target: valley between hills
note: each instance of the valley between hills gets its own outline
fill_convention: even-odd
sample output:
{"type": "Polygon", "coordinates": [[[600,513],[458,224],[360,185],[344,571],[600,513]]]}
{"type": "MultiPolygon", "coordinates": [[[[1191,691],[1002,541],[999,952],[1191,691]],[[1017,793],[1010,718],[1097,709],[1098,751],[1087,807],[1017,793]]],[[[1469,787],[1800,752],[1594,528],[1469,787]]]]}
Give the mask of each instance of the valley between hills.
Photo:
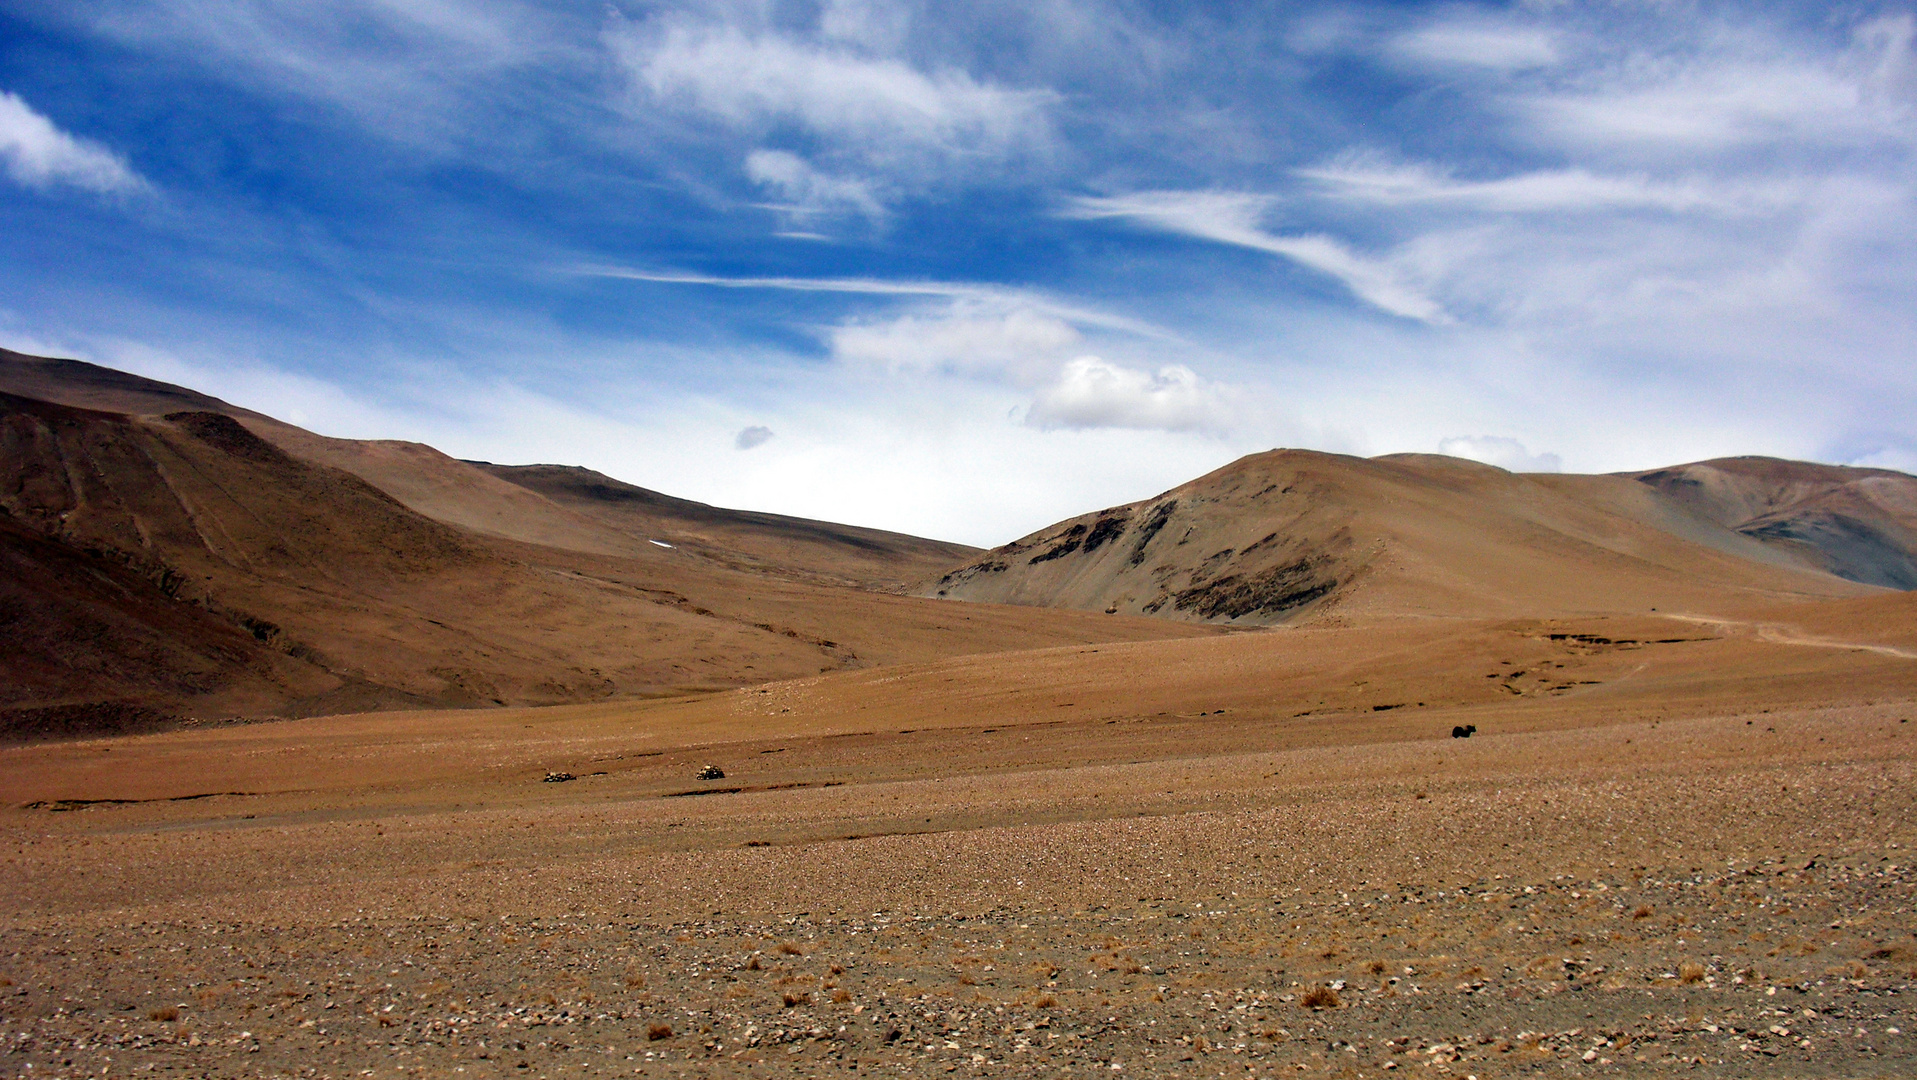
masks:
{"type": "Polygon", "coordinates": [[[1892,1077],[1917,1072],[1917,784],[1917,479],[1889,471],[1739,457],[1612,476],[1517,474],[1453,458],[1269,451],[1150,498],[1073,517],[988,551],[870,529],[706,506],[572,466],[463,462],[416,443],[334,440],[204,395],[85,362],[0,354],[0,843],[0,1072],[17,1076],[1532,1076],[1892,1077]]]}

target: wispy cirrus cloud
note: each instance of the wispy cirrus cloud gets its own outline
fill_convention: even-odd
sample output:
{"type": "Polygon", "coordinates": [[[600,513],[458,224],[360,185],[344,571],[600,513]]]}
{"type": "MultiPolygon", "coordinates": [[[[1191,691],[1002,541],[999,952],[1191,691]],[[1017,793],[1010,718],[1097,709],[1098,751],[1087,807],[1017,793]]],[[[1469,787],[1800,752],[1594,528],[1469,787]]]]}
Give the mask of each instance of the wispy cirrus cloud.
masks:
{"type": "Polygon", "coordinates": [[[895,280],[859,277],[735,277],[674,271],[655,271],[601,264],[564,267],[561,273],[665,284],[703,286],[726,289],[789,291],[807,293],[832,293],[873,297],[928,298],[975,303],[1008,310],[1030,309],[1076,324],[1107,329],[1144,338],[1174,340],[1176,335],[1147,321],[1065,301],[1038,290],[990,283],[923,280],[895,280]]]}
{"type": "Polygon", "coordinates": [[[0,161],[4,161],[8,175],[19,184],[42,190],[57,186],[70,186],[101,194],[121,195],[149,190],[151,186],[132,169],[121,156],[93,142],[65,132],[15,94],[0,91],[0,161]]]}
{"type": "Polygon", "coordinates": [[[1560,51],[1552,34],[1541,28],[1467,19],[1437,22],[1401,33],[1388,40],[1386,53],[1401,61],[1440,66],[1458,66],[1504,71],[1520,71],[1551,66],[1560,61],[1560,51]]]}
{"type": "Polygon", "coordinates": [[[1425,322],[1442,323],[1448,319],[1441,306],[1416,285],[1405,268],[1389,260],[1362,256],[1342,241],[1326,234],[1280,235],[1263,230],[1261,222],[1273,201],[1271,196],[1213,191],[1149,191],[1109,197],[1081,197],[1070,200],[1062,213],[1064,217],[1083,220],[1116,219],[1132,221],[1156,229],[1274,254],[1338,279],[1359,298],[1390,314],[1425,322]]]}
{"type": "Polygon", "coordinates": [[[499,102],[510,74],[537,64],[559,73],[592,63],[595,50],[568,36],[574,20],[550,8],[520,0],[348,0],[319,4],[290,0],[109,0],[75,7],[67,18],[124,47],[174,55],[223,83],[300,101],[320,102],[350,119],[360,130],[402,143],[450,154],[459,143],[486,142],[498,136],[499,102]]]}
{"type": "Polygon", "coordinates": [[[1847,47],[1837,51],[1812,49],[1762,33],[1758,28],[1718,29],[1719,39],[1654,56],[1625,46],[1568,78],[1506,91],[1501,103],[1526,134],[1549,145],[1655,159],[1728,153],[1767,146],[1789,149],[1792,159],[1841,147],[1889,143],[1917,145],[1917,62],[1912,61],[1917,17],[1900,12],[1859,22],[1847,47]]]}
{"type": "Polygon", "coordinates": [[[1804,186],[1784,181],[1729,181],[1697,174],[1662,180],[1645,173],[1602,174],[1583,168],[1541,170],[1494,178],[1467,180],[1428,164],[1388,164],[1359,156],[1327,165],[1296,170],[1295,175],[1313,185],[1322,197],[1358,204],[1398,208],[1448,208],[1489,213],[1601,212],[1624,210],[1653,210],[1679,214],[1698,211],[1720,214],[1762,213],[1802,199],[1804,186]]]}
{"type": "Polygon", "coordinates": [[[755,20],[675,13],[636,23],[617,21],[602,36],[644,108],[698,119],[708,137],[748,143],[744,166],[754,183],[779,190],[798,214],[811,218],[846,212],[876,221],[883,217],[882,205],[902,192],[947,185],[1047,153],[1055,135],[1050,114],[1061,98],[1048,88],[1018,88],[977,76],[955,64],[921,66],[895,51],[903,44],[903,9],[893,4],[828,4],[818,24],[805,32],[759,24],[755,20]]]}
{"type": "Polygon", "coordinates": [[[1047,111],[1058,99],[1050,91],[1013,89],[978,79],[958,67],[924,71],[896,57],[876,56],[840,42],[811,42],[768,31],[753,33],[735,24],[702,22],[682,17],[667,19],[664,26],[622,25],[608,31],[607,40],[637,87],[661,105],[690,109],[746,130],[762,131],[782,122],[796,123],[871,160],[885,160],[916,152],[942,156],[1002,154],[1050,135],[1047,111]]]}
{"type": "Polygon", "coordinates": [[[755,150],[746,157],[746,174],[756,183],[777,193],[785,201],[773,207],[794,222],[802,225],[820,216],[849,212],[880,221],[887,215],[871,181],[830,175],[821,172],[797,155],[778,150],[755,150]]]}

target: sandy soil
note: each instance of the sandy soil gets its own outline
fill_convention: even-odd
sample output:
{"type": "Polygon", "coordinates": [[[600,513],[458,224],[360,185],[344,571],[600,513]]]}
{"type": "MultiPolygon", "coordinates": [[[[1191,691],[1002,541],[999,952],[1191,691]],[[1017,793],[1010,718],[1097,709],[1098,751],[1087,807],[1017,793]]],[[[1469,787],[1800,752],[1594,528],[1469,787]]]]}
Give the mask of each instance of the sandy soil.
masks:
{"type": "MultiPolygon", "coordinates": [[[[947,660],[670,702],[341,718],[1,750],[0,1072],[15,1076],[1171,1075],[1506,1075],[1897,1076],[1917,1072],[1917,917],[1913,919],[1917,663],[1887,651],[1790,642],[1835,631],[1776,617],[1769,636],[1726,625],[1626,639],[1619,621],[1292,631],[947,660]]],[[[1859,645],[1901,646],[1902,607],[1848,618],[1859,645]]]]}

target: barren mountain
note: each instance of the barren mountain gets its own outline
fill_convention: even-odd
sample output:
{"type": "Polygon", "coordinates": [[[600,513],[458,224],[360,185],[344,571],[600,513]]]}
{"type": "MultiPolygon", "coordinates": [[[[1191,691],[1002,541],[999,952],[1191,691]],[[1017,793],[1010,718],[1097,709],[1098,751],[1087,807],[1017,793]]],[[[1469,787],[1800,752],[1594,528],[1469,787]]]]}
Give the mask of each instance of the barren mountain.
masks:
{"type": "Polygon", "coordinates": [[[958,561],[978,553],[976,548],[889,532],[771,514],[724,509],[651,491],[582,467],[557,465],[514,466],[469,461],[480,470],[544,496],[557,505],[647,542],[667,543],[732,567],[892,591],[922,583],[958,561]]]}
{"type": "Polygon", "coordinates": [[[904,591],[976,552],[970,547],[883,531],[762,513],[723,509],[654,492],[579,467],[549,465],[511,466],[457,460],[427,445],[399,440],[357,440],[329,438],[192,390],[76,360],[36,357],[0,349],[0,390],[33,399],[107,412],[149,416],[191,410],[225,414],[294,457],[350,472],[427,518],[491,536],[593,555],[650,556],[659,542],[670,543],[713,565],[824,583],[904,591]]]}
{"type": "Polygon", "coordinates": [[[1775,547],[1810,565],[1847,579],[1904,590],[1917,589],[1917,478],[1889,470],[1820,465],[1751,456],[1706,461],[1640,473],[1633,476],[1701,517],[1775,547]]]}
{"type": "MultiPolygon", "coordinates": [[[[0,655],[5,729],[19,735],[153,725],[178,717],[300,715],[411,705],[537,704],[707,689],[908,659],[1189,632],[1145,619],[1123,627],[1080,613],[974,609],[740,571],[603,526],[443,455],[366,452],[418,490],[432,490],[436,462],[448,462],[549,514],[526,525],[576,538],[583,527],[601,528],[615,551],[537,545],[430,519],[352,473],[290,454],[221,410],[129,415],[3,394],[0,401],[0,546],[5,555],[3,619],[13,646],[0,655]]],[[[208,403],[187,390],[137,385],[132,401],[95,393],[90,400],[135,406],[208,403]]]]}
{"type": "Polygon", "coordinates": [[[1811,568],[1799,558],[1711,520],[1648,487],[1623,478],[1522,476],[1472,462],[1430,455],[1395,455],[1371,460],[1290,449],[1249,456],[1152,499],[1073,518],[1001,547],[947,574],[931,591],[938,596],[1251,624],[1286,623],[1306,614],[1346,619],[1401,615],[1469,616],[1642,611],[1657,609],[1729,610],[1748,603],[1852,595],[1869,590],[1811,568]]]}
{"type": "Polygon", "coordinates": [[[575,469],[475,467],[414,444],[331,441],[179,390],[116,384],[77,404],[0,395],[0,724],[22,745],[0,746],[0,1054],[18,1076],[674,1076],[1387,1076],[1885,1077],[1917,1073],[1917,955],[1908,932],[1917,885],[1917,597],[1824,573],[1825,548],[1764,532],[1762,518],[1832,507],[1833,492],[1712,480],[1717,501],[1695,505],[1631,476],[1520,476],[1449,458],[1263,453],[1146,501],[1061,523],[950,574],[945,591],[1096,610],[950,602],[817,584],[822,579],[903,580],[938,544],[689,505],[575,469]],[[415,700],[429,707],[160,732],[184,716],[363,710],[415,700]],[[1200,623],[1298,618],[1302,625],[1242,633],[1200,623]]]}

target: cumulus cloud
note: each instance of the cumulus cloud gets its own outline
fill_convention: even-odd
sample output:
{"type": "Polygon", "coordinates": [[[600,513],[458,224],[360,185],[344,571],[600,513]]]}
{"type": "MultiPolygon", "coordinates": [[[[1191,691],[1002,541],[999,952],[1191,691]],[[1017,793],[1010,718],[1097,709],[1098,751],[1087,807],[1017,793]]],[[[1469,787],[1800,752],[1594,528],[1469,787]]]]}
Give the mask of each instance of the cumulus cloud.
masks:
{"type": "Polygon", "coordinates": [[[1120,218],[1135,221],[1153,228],[1279,255],[1339,280],[1359,298],[1392,315],[1436,324],[1448,321],[1443,309],[1411,281],[1407,267],[1361,255],[1336,238],[1320,234],[1281,236],[1265,231],[1260,224],[1272,201],[1269,196],[1223,192],[1151,191],[1115,197],[1083,197],[1072,200],[1063,216],[1078,219],[1120,218]]]}
{"type": "Polygon", "coordinates": [[[1523,443],[1513,438],[1481,435],[1477,436],[1459,436],[1442,439],[1439,444],[1439,453],[1480,462],[1513,472],[1558,472],[1562,470],[1562,459],[1555,453],[1532,454],[1523,443]]]}
{"type": "Polygon", "coordinates": [[[62,184],[104,194],[123,194],[146,190],[148,186],[119,156],[93,142],[63,132],[14,93],[0,91],[0,160],[4,160],[8,174],[18,183],[41,190],[62,184]]]}
{"type": "Polygon", "coordinates": [[[737,433],[734,440],[735,447],[740,450],[750,450],[766,443],[775,437],[775,433],[768,427],[756,425],[744,428],[737,433]]]}
{"type": "Polygon", "coordinates": [[[1021,386],[1033,386],[1057,370],[1061,362],[1082,345],[1082,334],[1068,321],[1035,308],[965,300],[940,311],[910,313],[894,317],[841,324],[828,333],[831,354],[843,363],[891,372],[945,372],[996,377],[1021,386]]]}
{"type": "Polygon", "coordinates": [[[1067,363],[1054,382],[1042,389],[1027,412],[1026,423],[1039,428],[1118,428],[1220,432],[1227,427],[1230,412],[1222,387],[1204,380],[1186,366],[1170,365],[1153,372],[1125,367],[1094,356],[1081,356],[1067,363]]]}

